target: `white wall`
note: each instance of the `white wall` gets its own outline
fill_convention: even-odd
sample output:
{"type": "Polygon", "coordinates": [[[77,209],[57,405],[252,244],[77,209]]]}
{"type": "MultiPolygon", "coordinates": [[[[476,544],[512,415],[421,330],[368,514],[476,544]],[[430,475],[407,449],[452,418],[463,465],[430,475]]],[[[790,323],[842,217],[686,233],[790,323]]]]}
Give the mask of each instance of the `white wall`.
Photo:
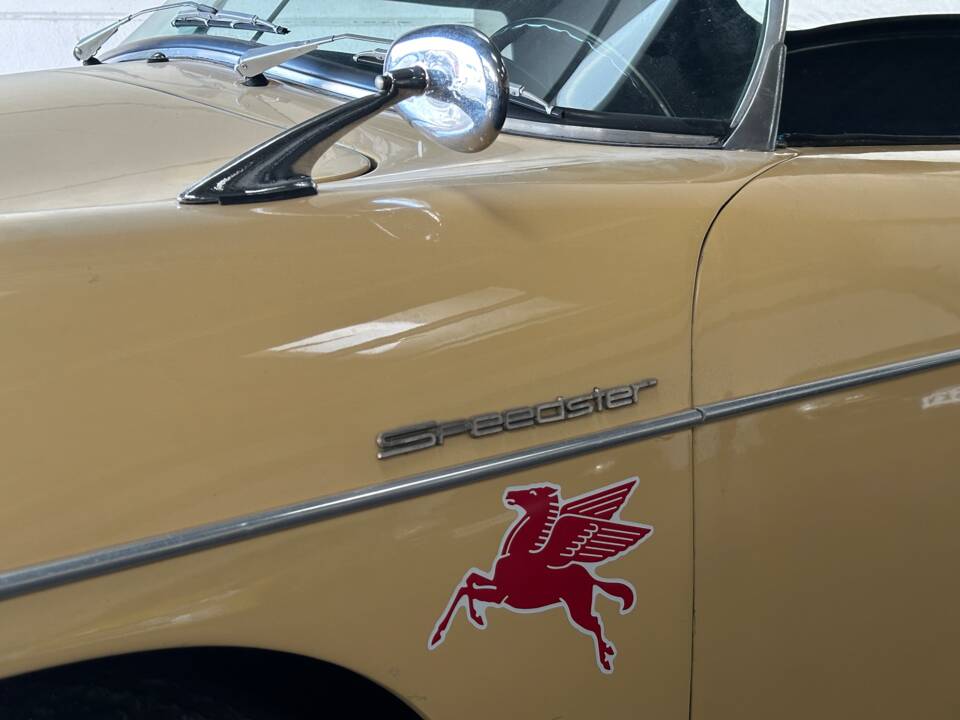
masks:
{"type": "Polygon", "coordinates": [[[855,20],[913,14],[960,13],[960,0],[790,0],[788,23],[791,29],[799,29],[855,20]]]}
{"type": "MultiPolygon", "coordinates": [[[[0,73],[68,66],[74,63],[72,52],[76,39],[138,8],[159,4],[159,0],[0,0],[0,73]]],[[[866,17],[915,13],[946,12],[960,13],[960,0],[791,0],[790,23],[792,27],[805,27],[866,17]]],[[[112,46],[137,26],[132,23],[109,42],[112,46]]],[[[745,7],[762,6],[764,0],[739,0],[745,7]]],[[[362,0],[315,0],[319,3],[348,4],[362,0]]]]}
{"type": "MultiPolygon", "coordinates": [[[[152,4],[143,0],[0,0],[0,73],[5,73],[74,65],[72,50],[77,39],[140,7],[152,4]]],[[[119,33],[111,43],[123,38],[124,34],[119,33]]]]}

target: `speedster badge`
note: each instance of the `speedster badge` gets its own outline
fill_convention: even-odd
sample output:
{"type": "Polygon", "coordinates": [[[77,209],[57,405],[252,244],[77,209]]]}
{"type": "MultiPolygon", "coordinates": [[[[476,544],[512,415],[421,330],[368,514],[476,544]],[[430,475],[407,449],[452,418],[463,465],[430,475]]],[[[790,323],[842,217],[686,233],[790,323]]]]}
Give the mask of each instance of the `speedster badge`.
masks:
{"type": "Polygon", "coordinates": [[[466,434],[473,438],[480,438],[508,431],[560,422],[638,404],[640,391],[657,386],[658,382],[655,377],[626,385],[606,389],[594,388],[592,392],[572,397],[559,396],[554,400],[530,406],[518,407],[498,412],[479,415],[464,419],[442,422],[430,421],[398,428],[379,434],[376,441],[379,449],[377,457],[382,460],[400,455],[443,445],[446,439],[458,435],[466,434]]]}
{"type": "Polygon", "coordinates": [[[603,673],[613,673],[612,658],[617,651],[606,637],[602,619],[594,610],[595,595],[602,594],[620,603],[620,614],[627,614],[636,604],[636,590],[627,580],[608,580],[594,574],[598,567],[625,555],[653,534],[652,526],[621,520],[619,514],[639,482],[636,477],[563,501],[560,486],[549,483],[506,488],[503,504],[519,514],[505,533],[491,571],[469,570],[456,588],[428,640],[428,649],[433,650],[445,640],[451,621],[460,607],[465,605],[469,621],[480,630],[486,626],[487,607],[499,607],[519,613],[534,613],[562,606],[573,628],[593,637],[597,664],[603,673]]]}

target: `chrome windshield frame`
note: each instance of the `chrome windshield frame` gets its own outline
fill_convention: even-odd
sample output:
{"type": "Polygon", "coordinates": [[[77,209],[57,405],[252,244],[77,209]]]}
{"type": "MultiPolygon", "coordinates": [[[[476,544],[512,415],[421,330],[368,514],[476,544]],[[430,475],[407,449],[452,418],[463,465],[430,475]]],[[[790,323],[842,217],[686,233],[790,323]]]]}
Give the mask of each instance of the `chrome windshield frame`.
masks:
{"type": "MultiPolygon", "coordinates": [[[[789,0],[767,0],[763,34],[756,61],[727,135],[722,137],[641,130],[626,130],[591,126],[566,124],[508,117],[501,132],[510,134],[546,139],[611,145],[768,151],[775,149],[784,71],[786,18],[789,0]]],[[[103,62],[115,63],[146,60],[159,51],[169,58],[210,62],[233,68],[242,53],[258,45],[247,41],[206,35],[161,36],[124,43],[102,57],[103,62]]],[[[344,99],[355,99],[374,92],[371,74],[370,86],[325,77],[315,73],[316,62],[306,55],[269,70],[264,74],[269,78],[344,99]]]]}
{"type": "Polygon", "coordinates": [[[753,69],[740,103],[731,120],[731,130],[724,142],[724,149],[741,149],[774,150],[778,130],[786,56],[786,46],[785,41],[789,0],[767,0],[762,40],[753,69]]]}

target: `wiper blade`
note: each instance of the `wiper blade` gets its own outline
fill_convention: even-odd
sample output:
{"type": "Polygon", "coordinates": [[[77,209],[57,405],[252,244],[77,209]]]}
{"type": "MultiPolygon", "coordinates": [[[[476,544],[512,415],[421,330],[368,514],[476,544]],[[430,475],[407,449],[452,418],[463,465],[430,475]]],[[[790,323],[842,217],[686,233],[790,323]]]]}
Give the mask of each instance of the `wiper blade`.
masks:
{"type": "Polygon", "coordinates": [[[178,15],[172,22],[173,27],[224,28],[254,31],[262,33],[286,34],[290,32],[288,28],[262,19],[255,15],[240,12],[220,10],[220,11],[199,10],[194,12],[185,12],[178,15]]]}
{"type": "MultiPolygon", "coordinates": [[[[245,52],[237,61],[235,69],[244,79],[245,84],[259,86],[267,84],[264,73],[268,70],[290,60],[308,53],[323,45],[347,39],[375,42],[392,43],[391,39],[349,33],[326,36],[310,40],[262,47],[245,52]]],[[[526,108],[538,110],[549,117],[562,117],[563,109],[546,101],[517,83],[509,83],[509,99],[526,108]]],[[[355,63],[366,63],[382,66],[388,51],[381,48],[360,51],[352,56],[355,63]]]]}
{"type": "MultiPolygon", "coordinates": [[[[243,78],[246,85],[262,86],[268,83],[263,73],[272,68],[313,51],[321,46],[342,40],[357,40],[392,44],[392,39],[351,33],[343,33],[313,39],[257,48],[245,52],[237,61],[235,69],[243,78]]],[[[546,101],[517,83],[509,83],[509,94],[511,99],[526,108],[538,110],[548,116],[561,117],[563,109],[546,101]]],[[[353,57],[355,63],[368,63],[382,66],[388,50],[380,48],[357,52],[353,57]]]]}
{"type": "Polygon", "coordinates": [[[268,46],[252,49],[241,55],[235,66],[235,70],[245,79],[245,83],[249,85],[262,85],[266,83],[264,72],[283,63],[313,51],[323,45],[346,39],[380,43],[393,44],[391,39],[373,36],[349,33],[342,33],[308,40],[268,46]]]}
{"type": "Polygon", "coordinates": [[[193,8],[193,12],[181,12],[172,22],[173,27],[199,27],[206,28],[217,27],[283,34],[290,32],[287,28],[261,19],[255,15],[239,12],[219,10],[214,6],[192,1],[184,1],[141,9],[110,24],[78,40],[73,52],[75,58],[85,64],[99,64],[95,56],[106,42],[117,33],[120,27],[145,14],[181,7],[193,8]]]}
{"type": "Polygon", "coordinates": [[[124,25],[136,18],[146,14],[178,7],[191,7],[198,11],[214,15],[219,12],[215,7],[197,2],[189,2],[185,1],[142,9],[120,19],[78,40],[73,52],[74,57],[85,64],[99,64],[95,56],[106,42],[124,25]]]}

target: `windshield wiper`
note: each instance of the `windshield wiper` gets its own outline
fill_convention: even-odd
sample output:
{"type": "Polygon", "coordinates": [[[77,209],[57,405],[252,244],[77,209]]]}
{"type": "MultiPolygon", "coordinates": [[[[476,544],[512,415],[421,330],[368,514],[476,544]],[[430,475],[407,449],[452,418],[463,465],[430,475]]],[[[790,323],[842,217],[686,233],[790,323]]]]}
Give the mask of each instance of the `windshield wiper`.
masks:
{"type": "MultiPolygon", "coordinates": [[[[290,60],[313,51],[323,45],[346,39],[392,44],[391,39],[348,33],[327,36],[310,40],[258,48],[245,52],[237,61],[235,69],[244,79],[244,85],[262,86],[268,83],[264,73],[268,70],[290,60]]],[[[547,116],[554,117],[561,117],[564,109],[551,104],[519,84],[510,82],[509,87],[509,99],[525,108],[538,111],[547,116]]],[[[388,50],[380,48],[361,51],[353,55],[354,62],[383,66],[388,50]]]]}
{"type": "Polygon", "coordinates": [[[283,35],[289,33],[289,29],[285,27],[262,19],[255,15],[239,12],[222,10],[211,12],[204,10],[199,10],[195,12],[184,12],[178,15],[172,22],[173,27],[224,28],[254,31],[260,33],[271,33],[283,35]]]}
{"type": "Polygon", "coordinates": [[[100,64],[95,56],[106,42],[117,33],[120,27],[143,15],[158,11],[181,7],[192,7],[195,12],[182,12],[172,22],[173,27],[199,27],[206,28],[217,27],[284,34],[290,31],[286,28],[261,19],[257,16],[239,12],[218,10],[216,7],[198,2],[184,1],[146,8],[119,19],[107,26],[78,40],[73,52],[74,57],[86,65],[100,64]]]}
{"type": "Polygon", "coordinates": [[[250,50],[241,55],[234,68],[244,79],[246,85],[265,85],[267,81],[264,75],[266,71],[283,63],[313,51],[323,45],[342,40],[357,40],[380,43],[393,44],[391,39],[373,36],[349,33],[331,35],[309,40],[262,47],[250,50]]]}
{"type": "MultiPolygon", "coordinates": [[[[248,85],[261,86],[267,83],[264,72],[285,62],[313,51],[323,45],[346,39],[392,44],[392,39],[349,33],[326,36],[310,40],[262,47],[245,52],[237,61],[235,69],[244,79],[244,83],[248,85]]],[[[509,83],[509,94],[512,101],[523,100],[519,104],[526,108],[538,110],[547,116],[558,117],[563,111],[516,83],[509,83]]],[[[353,57],[354,62],[365,63],[382,66],[388,50],[377,48],[358,52],[353,57]]]]}
{"type": "Polygon", "coordinates": [[[213,14],[218,12],[215,7],[196,2],[179,2],[142,9],[120,19],[78,40],[73,52],[74,57],[85,64],[99,64],[95,57],[96,54],[107,41],[124,25],[136,18],[146,14],[178,7],[191,7],[198,11],[213,14]]]}
{"type": "MultiPolygon", "coordinates": [[[[250,50],[241,55],[234,68],[244,79],[244,84],[254,86],[262,86],[268,83],[264,73],[268,70],[295,58],[309,53],[321,46],[342,40],[356,40],[392,44],[392,39],[351,33],[343,33],[308,40],[261,47],[250,50]]],[[[549,117],[562,117],[563,109],[546,101],[520,84],[510,82],[509,87],[509,99],[527,109],[538,111],[549,117]]],[[[366,63],[382,66],[388,51],[380,48],[360,51],[352,56],[355,63],[366,63]]]]}
{"type": "MultiPolygon", "coordinates": [[[[308,40],[261,47],[246,51],[236,62],[235,69],[244,79],[244,85],[262,86],[268,83],[264,73],[268,70],[295,58],[309,53],[321,46],[342,40],[358,40],[392,44],[392,39],[351,33],[343,33],[308,40]]],[[[547,116],[556,117],[562,116],[562,108],[551,104],[519,84],[510,82],[509,87],[509,99],[528,109],[536,110],[547,116]]],[[[380,48],[358,52],[353,57],[354,62],[365,63],[382,66],[388,51],[380,48]]]]}

